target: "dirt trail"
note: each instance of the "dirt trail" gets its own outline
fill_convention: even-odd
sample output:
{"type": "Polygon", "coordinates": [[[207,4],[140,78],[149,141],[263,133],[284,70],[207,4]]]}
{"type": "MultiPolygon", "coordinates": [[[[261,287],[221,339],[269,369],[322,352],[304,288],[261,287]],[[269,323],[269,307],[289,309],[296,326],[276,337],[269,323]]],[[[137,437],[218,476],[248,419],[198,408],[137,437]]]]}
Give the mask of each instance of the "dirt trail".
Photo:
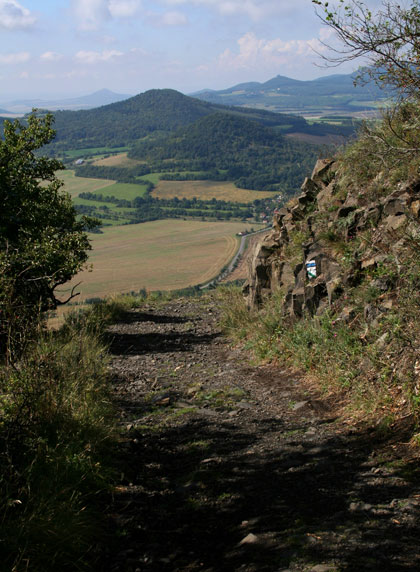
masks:
{"type": "Polygon", "coordinates": [[[113,532],[101,569],[107,572],[284,571],[420,571],[420,492],[418,463],[402,464],[399,456],[406,453],[403,430],[394,430],[393,441],[375,431],[345,425],[337,415],[337,405],[304,386],[298,375],[271,366],[250,366],[248,352],[232,349],[217,327],[217,308],[211,299],[176,300],[163,305],[148,305],[128,313],[124,322],[110,328],[115,395],[121,413],[121,480],[108,513],[113,532]]]}

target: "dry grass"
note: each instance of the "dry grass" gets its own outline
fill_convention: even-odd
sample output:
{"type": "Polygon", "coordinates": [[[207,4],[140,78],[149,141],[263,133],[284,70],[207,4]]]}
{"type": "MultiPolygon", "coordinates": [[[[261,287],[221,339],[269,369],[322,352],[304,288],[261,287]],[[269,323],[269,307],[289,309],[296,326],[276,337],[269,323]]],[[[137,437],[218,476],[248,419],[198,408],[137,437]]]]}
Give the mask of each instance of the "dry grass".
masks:
{"type": "Polygon", "coordinates": [[[172,220],[162,220],[141,224],[105,228],[103,234],[92,234],[93,250],[89,259],[94,268],[93,272],[83,271],[72,281],[70,286],[82,281],[78,289],[81,293],[80,300],[92,297],[105,297],[111,293],[137,291],[144,287],[150,290],[174,290],[201,283],[213,278],[233,256],[238,246],[236,233],[245,229],[246,223],[208,222],[172,220]]]}
{"type": "Polygon", "coordinates": [[[142,161],[134,160],[127,157],[127,152],[115,155],[94,161],[92,165],[99,166],[116,167],[114,166],[122,167],[130,167],[135,166],[141,163],[145,163],[142,161]]]}
{"type": "Polygon", "coordinates": [[[277,196],[275,192],[244,190],[246,189],[238,189],[232,182],[218,182],[204,180],[206,181],[159,181],[155,190],[153,191],[152,196],[159,198],[166,199],[177,197],[191,199],[195,197],[205,200],[209,200],[214,199],[241,203],[248,203],[258,199],[277,196]]]}
{"type": "Polygon", "coordinates": [[[262,233],[258,234],[252,235],[248,237],[246,249],[243,254],[237,266],[221,283],[226,283],[237,280],[242,280],[248,278],[249,265],[251,256],[254,250],[256,244],[260,242],[266,234],[262,233]]]}

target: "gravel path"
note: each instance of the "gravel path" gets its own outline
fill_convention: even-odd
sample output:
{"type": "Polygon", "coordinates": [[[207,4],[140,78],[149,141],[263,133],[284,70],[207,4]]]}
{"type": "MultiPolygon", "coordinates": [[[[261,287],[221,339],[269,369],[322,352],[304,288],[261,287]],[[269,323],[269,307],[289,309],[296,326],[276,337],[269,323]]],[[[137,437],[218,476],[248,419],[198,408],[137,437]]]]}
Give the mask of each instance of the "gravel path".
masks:
{"type": "Polygon", "coordinates": [[[106,572],[285,571],[340,572],[420,570],[420,484],[418,461],[408,456],[403,427],[395,427],[391,435],[342,421],[336,401],[321,397],[297,375],[274,366],[252,366],[247,351],[232,348],[218,329],[216,303],[208,297],[176,300],[162,305],[150,304],[128,313],[124,322],[109,328],[115,395],[121,418],[121,443],[118,464],[122,476],[107,513],[112,532],[100,569],[106,572]]]}

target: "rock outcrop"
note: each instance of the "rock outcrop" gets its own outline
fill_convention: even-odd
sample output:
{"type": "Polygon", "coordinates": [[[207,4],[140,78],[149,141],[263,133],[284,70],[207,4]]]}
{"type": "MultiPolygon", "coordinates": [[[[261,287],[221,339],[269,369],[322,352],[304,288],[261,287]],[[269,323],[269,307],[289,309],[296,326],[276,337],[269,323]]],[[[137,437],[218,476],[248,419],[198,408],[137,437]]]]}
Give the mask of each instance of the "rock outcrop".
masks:
{"type": "MultiPolygon", "coordinates": [[[[376,198],[370,193],[348,191],[340,178],[339,165],[332,159],[318,160],[311,176],[304,181],[300,195],[285,207],[275,213],[272,231],[255,247],[250,260],[248,281],[244,288],[249,307],[259,307],[266,297],[279,290],[284,297],[284,313],[298,318],[305,313],[320,314],[342,296],[348,286],[354,286],[372,273],[372,285],[377,289],[382,309],[392,307],[392,284],[387,280],[381,281],[374,272],[386,258],[397,255],[399,249],[404,249],[405,237],[412,232],[417,232],[420,213],[420,180],[397,185],[392,191],[380,194],[376,198]]],[[[378,310],[366,307],[364,312],[374,318],[378,310]]],[[[343,308],[343,318],[351,316],[351,308],[343,308]]]]}

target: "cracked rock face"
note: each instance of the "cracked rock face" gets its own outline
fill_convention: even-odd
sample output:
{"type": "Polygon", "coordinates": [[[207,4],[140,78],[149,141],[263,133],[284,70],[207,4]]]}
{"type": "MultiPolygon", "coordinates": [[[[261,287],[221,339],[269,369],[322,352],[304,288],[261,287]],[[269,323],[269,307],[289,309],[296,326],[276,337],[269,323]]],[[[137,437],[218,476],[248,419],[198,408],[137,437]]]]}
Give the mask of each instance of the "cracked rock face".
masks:
{"type": "MultiPolygon", "coordinates": [[[[249,263],[248,280],[244,287],[249,308],[260,307],[264,298],[279,290],[284,297],[284,314],[300,318],[306,311],[313,315],[321,313],[338,299],[345,291],[346,286],[354,285],[382,263],[384,255],[380,248],[381,236],[397,233],[409,227],[411,221],[420,217],[420,181],[399,185],[384,196],[373,201],[366,196],[362,190],[356,194],[339,186],[340,178],[337,161],[330,159],[317,160],[312,176],[306,179],[301,188],[301,194],[287,207],[282,208],[274,215],[273,230],[255,245],[249,263]],[[376,231],[376,243],[356,252],[352,260],[344,260],[343,253],[324,237],[327,231],[339,229],[344,241],[350,244],[358,234],[371,229],[376,231]]],[[[395,249],[404,247],[402,240],[400,245],[396,242],[395,249]]]]}

